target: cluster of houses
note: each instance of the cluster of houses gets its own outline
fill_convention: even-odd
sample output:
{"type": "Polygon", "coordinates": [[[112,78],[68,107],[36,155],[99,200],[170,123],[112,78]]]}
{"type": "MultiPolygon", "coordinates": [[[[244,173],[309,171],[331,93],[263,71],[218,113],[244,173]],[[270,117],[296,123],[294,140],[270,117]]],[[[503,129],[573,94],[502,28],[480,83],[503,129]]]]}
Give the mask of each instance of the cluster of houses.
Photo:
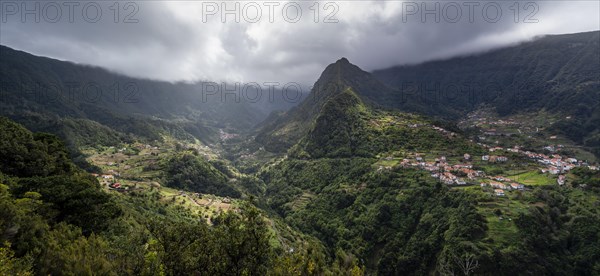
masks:
{"type": "MultiPolygon", "coordinates": [[[[417,154],[414,159],[403,159],[399,165],[405,167],[413,167],[425,170],[430,172],[432,177],[438,179],[443,183],[449,185],[467,185],[468,183],[473,183],[475,179],[485,178],[490,179],[490,183],[481,182],[479,186],[484,187],[489,186],[495,189],[494,194],[498,196],[504,196],[506,190],[525,190],[525,185],[515,182],[509,178],[501,176],[486,176],[484,172],[479,170],[474,170],[472,164],[467,162],[473,157],[467,153],[465,153],[462,159],[468,163],[452,164],[448,164],[446,156],[441,156],[437,158],[432,162],[427,161],[417,154]]],[[[498,161],[498,157],[504,156],[495,156],[496,163],[497,162],[506,162],[507,159],[500,158],[500,161],[498,161]]],[[[391,160],[391,157],[387,157],[386,160],[391,160]]],[[[489,158],[481,159],[489,161],[489,158]]]]}
{"type": "Polygon", "coordinates": [[[586,166],[590,169],[595,170],[599,169],[595,166],[589,165],[588,163],[574,158],[564,157],[560,155],[556,154],[547,155],[542,153],[537,153],[529,151],[525,151],[521,150],[519,146],[516,146],[512,148],[488,147],[490,151],[503,150],[510,152],[522,154],[533,160],[534,160],[543,165],[545,165],[545,168],[541,168],[542,173],[559,174],[564,173],[575,167],[586,166]]]}
{"type": "Polygon", "coordinates": [[[495,162],[501,163],[506,162],[508,161],[508,157],[503,156],[489,155],[483,155],[481,158],[482,161],[487,161],[493,163],[497,163],[495,162]]]}
{"type": "MultiPolygon", "coordinates": [[[[437,157],[434,162],[427,162],[420,156],[416,156],[414,161],[407,159],[403,159],[400,165],[404,167],[414,167],[425,170],[430,172],[432,177],[439,179],[443,183],[450,185],[466,185],[467,183],[464,178],[457,176],[456,174],[462,175],[470,180],[472,180],[478,177],[481,177],[485,174],[481,171],[472,170],[472,164],[458,164],[452,165],[448,164],[445,156],[437,157]]],[[[466,154],[463,156],[465,160],[470,160],[470,155],[466,154]]]]}
{"type": "Polygon", "coordinates": [[[238,136],[237,134],[228,133],[223,130],[224,129],[219,129],[219,135],[221,140],[224,141],[234,138],[238,136]]]}
{"type": "Polygon", "coordinates": [[[445,172],[443,173],[434,173],[433,172],[432,177],[437,178],[443,183],[447,184],[448,185],[466,185],[467,183],[462,179],[458,177],[450,172],[445,172]]]}
{"type": "MultiPolygon", "coordinates": [[[[515,120],[511,118],[507,119],[500,119],[494,120],[493,118],[489,118],[482,112],[473,112],[467,116],[470,120],[474,121],[474,125],[480,127],[484,127],[487,125],[505,126],[514,125],[518,125],[519,123],[515,121],[515,120]]],[[[495,131],[495,129],[488,129],[491,131],[495,131]]]]}
{"type": "MultiPolygon", "coordinates": [[[[516,147],[504,149],[500,147],[489,147],[490,151],[501,150],[505,150],[510,152],[522,154],[542,165],[540,169],[541,173],[548,173],[554,175],[558,175],[557,182],[560,186],[566,184],[566,178],[564,174],[576,167],[585,166],[592,170],[596,170],[600,169],[596,166],[591,165],[586,162],[569,157],[564,157],[558,154],[552,154],[548,155],[541,153],[537,153],[529,151],[523,151],[517,145],[516,147]]],[[[561,145],[551,145],[544,147],[544,149],[555,153],[558,149],[564,147],[561,145]]]]}
{"type": "MultiPolygon", "coordinates": [[[[520,124],[513,119],[498,119],[496,120],[492,118],[488,118],[483,112],[475,112],[468,115],[469,120],[473,122],[471,125],[484,129],[483,134],[487,136],[513,135],[510,133],[504,133],[491,126],[497,126],[503,128],[507,126],[515,126],[520,124]]],[[[479,139],[481,140],[485,140],[485,136],[480,136],[479,139]]]]}
{"type": "Polygon", "coordinates": [[[554,153],[559,151],[565,146],[561,145],[550,145],[543,147],[543,149],[549,152],[554,153]]]}
{"type": "MultiPolygon", "coordinates": [[[[410,167],[422,169],[431,173],[431,176],[448,185],[467,185],[468,181],[472,184],[476,178],[485,178],[490,179],[490,183],[481,182],[479,186],[484,187],[489,186],[494,188],[494,194],[498,196],[504,196],[506,190],[524,190],[524,185],[502,176],[485,176],[484,171],[473,170],[473,166],[468,162],[472,160],[471,154],[465,153],[463,156],[464,163],[452,165],[448,164],[446,156],[437,157],[433,162],[424,160],[419,154],[415,154],[414,159],[403,159],[399,165],[403,167],[410,167]]],[[[557,180],[558,185],[564,185],[566,181],[565,173],[575,167],[582,166],[587,166],[593,170],[598,170],[598,167],[589,165],[585,162],[572,158],[563,157],[557,154],[553,154],[549,156],[545,154],[521,150],[518,146],[511,148],[502,148],[502,147],[482,145],[489,149],[490,152],[499,151],[503,151],[522,154],[537,162],[542,165],[541,172],[558,175],[557,180]]],[[[493,163],[500,163],[508,161],[508,157],[499,155],[482,155],[481,160],[493,163]]],[[[387,169],[391,169],[391,167],[380,166],[379,170],[387,169]]],[[[386,160],[392,160],[392,157],[387,157],[386,160]]]]}
{"type": "Polygon", "coordinates": [[[456,133],[449,131],[440,127],[434,126],[432,126],[432,130],[433,129],[440,132],[446,136],[448,137],[452,137],[456,136],[456,133]]]}
{"type": "Polygon", "coordinates": [[[521,153],[525,155],[529,158],[536,161],[545,167],[540,168],[542,173],[549,173],[555,175],[563,174],[567,172],[576,167],[585,166],[592,170],[597,170],[598,168],[580,160],[574,158],[566,157],[556,154],[548,155],[540,153],[535,153],[528,151],[519,151],[517,148],[517,152],[521,153]]]}
{"type": "Polygon", "coordinates": [[[537,162],[541,163],[544,167],[540,169],[543,173],[558,174],[566,173],[573,168],[579,166],[578,160],[573,158],[567,158],[563,159],[560,155],[552,155],[551,157],[545,156],[539,158],[535,158],[537,162]]]}
{"type": "MultiPolygon", "coordinates": [[[[598,166],[589,164],[586,162],[572,158],[561,156],[557,153],[563,150],[565,146],[561,144],[553,144],[547,145],[541,148],[543,153],[536,153],[522,150],[518,145],[511,148],[505,148],[477,143],[481,146],[488,148],[490,152],[499,151],[503,151],[521,154],[526,156],[541,165],[539,170],[543,173],[546,173],[557,176],[557,185],[564,185],[566,182],[565,174],[575,167],[586,167],[592,170],[599,170],[598,166]]],[[[501,133],[493,127],[497,126],[502,129],[502,126],[519,125],[518,132],[522,134],[525,131],[538,132],[542,129],[532,126],[524,125],[512,119],[500,119],[488,118],[483,110],[468,115],[470,122],[466,121],[465,123],[483,128],[487,128],[483,131],[483,135],[477,137],[482,141],[486,140],[486,136],[491,136],[506,135],[506,133],[501,133]]],[[[507,162],[508,158],[504,156],[485,155],[481,157],[483,161],[496,162],[507,162]]],[[[550,136],[550,140],[556,140],[558,136],[550,136]]],[[[566,119],[570,119],[569,115],[566,119]]]]}
{"type": "MultiPolygon", "coordinates": [[[[156,146],[152,146],[148,144],[135,143],[132,147],[137,149],[140,150],[146,149],[151,150],[157,150],[160,148],[156,146]]],[[[122,147],[124,148],[120,148],[116,151],[120,152],[124,152],[127,151],[127,147],[122,147]]],[[[114,145],[108,148],[111,149],[115,149],[114,145]]]]}
{"type": "Polygon", "coordinates": [[[109,187],[109,188],[116,189],[123,189],[121,183],[117,182],[116,181],[115,175],[111,174],[101,174],[92,173],[91,175],[96,178],[99,179],[100,183],[109,187]]]}
{"type": "Polygon", "coordinates": [[[511,125],[515,125],[518,123],[511,119],[506,120],[500,119],[494,121],[490,121],[484,120],[483,122],[489,125],[497,125],[504,126],[511,125]]]}
{"type": "Polygon", "coordinates": [[[96,178],[99,179],[101,184],[105,185],[109,185],[115,182],[115,176],[111,174],[105,174],[99,175],[101,174],[92,173],[91,175],[96,178]]]}

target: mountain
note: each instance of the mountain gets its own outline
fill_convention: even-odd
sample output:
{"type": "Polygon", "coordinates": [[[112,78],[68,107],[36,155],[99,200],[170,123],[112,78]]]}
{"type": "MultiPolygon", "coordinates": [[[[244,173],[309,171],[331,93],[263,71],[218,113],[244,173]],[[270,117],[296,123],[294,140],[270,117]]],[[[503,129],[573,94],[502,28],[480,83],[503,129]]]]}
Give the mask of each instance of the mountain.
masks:
{"type": "MultiPolygon", "coordinates": [[[[286,155],[262,167],[258,174],[267,187],[263,197],[266,209],[272,210],[291,226],[319,240],[333,259],[343,254],[350,264],[357,260],[364,265],[368,275],[468,275],[473,273],[485,275],[526,274],[586,274],[597,269],[598,239],[585,230],[589,227],[597,229],[598,212],[576,206],[597,204],[596,191],[558,187],[556,178],[540,173],[539,163],[511,150],[499,150],[471,141],[457,129],[450,128],[422,115],[403,112],[392,108],[427,111],[432,105],[415,102],[404,104],[391,101],[399,91],[387,87],[368,73],[342,59],[327,67],[315,85],[311,95],[297,107],[265,124],[256,139],[273,149],[290,147],[286,155]],[[511,179],[502,178],[507,184],[493,183],[500,187],[523,181],[527,188],[509,191],[488,189],[486,184],[499,179],[499,175],[510,175],[511,179]],[[482,157],[495,154],[509,156],[506,163],[488,162],[482,157]],[[539,177],[542,182],[532,182],[518,177],[522,172],[539,177]],[[579,193],[584,199],[575,199],[579,193]]],[[[453,105],[447,105],[439,114],[450,118],[463,114],[453,105]]],[[[576,168],[573,173],[596,177],[598,173],[584,168],[576,168]]],[[[588,185],[596,187],[595,180],[590,180],[588,185]]]]}
{"type": "Polygon", "coordinates": [[[400,147],[410,144],[410,140],[419,136],[445,136],[422,132],[428,128],[436,128],[438,122],[416,114],[401,112],[387,107],[382,103],[386,97],[393,97],[397,91],[386,86],[371,74],[350,63],[346,58],[342,58],[334,63],[327,66],[314,86],[309,96],[297,106],[286,112],[270,115],[260,126],[256,140],[265,145],[268,150],[282,151],[292,148],[291,154],[301,158],[312,158],[329,157],[333,158],[350,157],[373,157],[379,153],[391,150],[390,145],[400,147]],[[406,141],[391,141],[388,136],[399,136],[406,141]],[[394,131],[399,130],[413,129],[416,130],[400,133],[394,131]]]}
{"type": "Polygon", "coordinates": [[[352,88],[352,93],[362,101],[374,104],[373,99],[380,99],[393,91],[371,76],[371,74],[350,63],[345,57],[327,66],[314,86],[307,98],[297,106],[284,113],[274,114],[265,120],[260,126],[256,139],[259,143],[264,144],[266,149],[275,152],[281,152],[286,150],[300,140],[300,138],[307,134],[312,126],[316,121],[321,111],[331,100],[339,95],[348,95],[348,88],[352,88]]]}
{"type": "Polygon", "coordinates": [[[330,98],[323,106],[307,134],[289,151],[292,157],[303,159],[328,158],[375,158],[381,154],[387,154],[398,151],[440,151],[457,154],[461,152],[481,152],[476,145],[468,143],[462,138],[458,138],[440,130],[435,121],[413,114],[380,109],[364,102],[352,87],[347,87],[344,91],[330,98]]]}
{"type": "MultiPolygon", "coordinates": [[[[316,237],[329,249],[341,250],[351,260],[356,258],[365,264],[368,272],[386,274],[404,274],[410,271],[419,274],[427,274],[438,250],[432,250],[417,258],[423,258],[419,263],[396,268],[397,256],[391,256],[392,252],[414,249],[425,245],[419,242],[410,245],[402,241],[414,235],[430,235],[425,228],[421,229],[421,211],[437,209],[435,227],[448,230],[448,222],[454,215],[468,217],[472,227],[465,229],[464,235],[479,235],[483,231],[482,218],[474,213],[471,201],[464,201],[460,195],[446,197],[447,190],[421,172],[411,170],[395,169],[379,163],[380,158],[387,156],[390,160],[405,157],[417,152],[441,153],[457,156],[467,152],[483,154],[485,150],[461,136],[435,126],[431,120],[417,115],[380,109],[373,99],[384,96],[387,88],[368,73],[351,64],[344,58],[327,67],[317,82],[310,97],[276,121],[272,132],[265,134],[276,139],[287,138],[286,143],[294,143],[282,161],[265,168],[258,174],[267,185],[265,196],[267,205],[291,225],[306,233],[316,237]],[[412,205],[412,211],[402,212],[402,204],[412,205]],[[462,211],[457,211],[458,206],[464,204],[462,211]]],[[[439,241],[438,246],[450,246],[449,242],[439,241]]]]}
{"type": "Polygon", "coordinates": [[[399,66],[367,73],[343,58],[328,66],[322,74],[305,102],[285,113],[273,115],[261,124],[256,139],[270,151],[281,152],[290,147],[308,132],[327,100],[350,87],[366,102],[373,106],[416,113],[439,118],[443,120],[457,120],[484,105],[493,107],[501,116],[523,113],[543,111],[555,114],[558,120],[547,128],[552,132],[563,135],[600,157],[600,65],[600,31],[574,34],[545,36],[529,42],[476,55],[460,57],[414,65],[399,66]]]}
{"type": "Polygon", "coordinates": [[[126,139],[132,135],[150,140],[160,140],[162,135],[169,135],[181,139],[198,139],[206,143],[216,142],[220,128],[247,130],[264,119],[268,114],[277,109],[286,109],[293,105],[276,96],[272,102],[264,96],[256,102],[248,101],[238,90],[238,101],[229,97],[224,100],[219,93],[223,86],[212,83],[172,83],[126,77],[103,69],[71,63],[33,55],[0,45],[0,55],[2,59],[0,66],[0,115],[7,116],[23,124],[32,130],[52,132],[67,140],[69,144],[77,145],[90,144],[109,144],[115,141],[126,139]]]}
{"type": "Polygon", "coordinates": [[[390,100],[377,102],[389,107],[452,119],[457,119],[484,104],[494,107],[500,115],[509,115],[521,112],[529,112],[542,110],[560,115],[562,119],[554,125],[553,130],[565,135],[574,141],[584,145],[600,154],[600,110],[600,40],[600,31],[582,33],[545,36],[525,43],[480,54],[374,71],[373,75],[388,86],[393,88],[395,92],[389,93],[390,100]]]}

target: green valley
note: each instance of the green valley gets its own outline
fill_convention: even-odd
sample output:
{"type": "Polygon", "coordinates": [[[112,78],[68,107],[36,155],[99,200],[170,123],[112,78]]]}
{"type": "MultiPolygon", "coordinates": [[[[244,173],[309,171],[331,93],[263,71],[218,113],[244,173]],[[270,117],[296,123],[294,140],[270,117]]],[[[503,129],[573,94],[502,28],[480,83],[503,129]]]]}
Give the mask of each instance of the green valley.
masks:
{"type": "Polygon", "coordinates": [[[511,275],[598,275],[600,271],[600,177],[598,138],[598,81],[592,78],[600,69],[596,63],[598,32],[548,37],[478,55],[366,72],[343,57],[325,68],[308,95],[297,105],[279,99],[270,105],[265,102],[200,101],[201,83],[176,83],[130,78],[102,69],[34,56],[1,45],[0,77],[10,85],[1,85],[0,120],[0,275],[511,275]],[[401,102],[403,81],[454,83],[472,79],[511,83],[504,89],[514,89],[521,81],[537,80],[515,104],[494,91],[478,90],[475,102],[461,98],[439,105],[414,98],[401,102]],[[115,102],[105,95],[94,102],[66,97],[72,80],[110,89],[112,83],[136,83],[141,96],[137,102],[115,102]],[[29,96],[36,86],[47,88],[59,86],[56,102],[29,96]],[[506,67],[506,61],[525,59],[529,60],[506,67]]]}

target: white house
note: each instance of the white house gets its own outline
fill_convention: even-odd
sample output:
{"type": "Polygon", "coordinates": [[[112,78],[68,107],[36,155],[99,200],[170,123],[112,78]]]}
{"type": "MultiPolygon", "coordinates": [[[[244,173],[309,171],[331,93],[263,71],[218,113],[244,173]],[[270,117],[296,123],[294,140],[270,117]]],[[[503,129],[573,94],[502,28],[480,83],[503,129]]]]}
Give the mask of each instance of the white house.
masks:
{"type": "Polygon", "coordinates": [[[515,183],[511,183],[510,185],[512,189],[517,190],[522,190],[524,189],[524,185],[523,184],[515,183]]]}
{"type": "Polygon", "coordinates": [[[457,185],[466,185],[466,182],[465,181],[460,179],[456,179],[455,182],[457,185]]]}

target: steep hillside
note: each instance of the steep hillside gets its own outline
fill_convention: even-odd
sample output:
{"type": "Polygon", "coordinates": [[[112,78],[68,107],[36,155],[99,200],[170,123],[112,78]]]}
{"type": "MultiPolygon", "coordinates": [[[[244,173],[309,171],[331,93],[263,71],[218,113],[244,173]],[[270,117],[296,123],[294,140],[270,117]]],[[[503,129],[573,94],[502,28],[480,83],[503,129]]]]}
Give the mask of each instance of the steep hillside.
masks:
{"type": "Polygon", "coordinates": [[[345,91],[330,98],[325,104],[319,113],[311,129],[290,152],[292,156],[304,159],[309,158],[355,158],[359,157],[372,158],[376,157],[383,153],[388,153],[398,151],[435,151],[439,150],[458,153],[462,151],[479,151],[475,145],[467,143],[461,138],[434,125],[431,120],[412,114],[379,110],[363,102],[351,87],[347,87],[345,91]]]}
{"type": "Polygon", "coordinates": [[[270,116],[266,121],[261,124],[256,139],[258,142],[264,144],[267,150],[278,152],[283,152],[293,145],[309,131],[324,107],[331,99],[345,93],[349,87],[364,101],[373,104],[372,99],[383,97],[393,91],[382,84],[370,75],[371,74],[362,70],[349,62],[346,58],[343,58],[328,66],[323,72],[306,99],[296,107],[284,113],[270,116]]]}
{"type": "Polygon", "coordinates": [[[438,249],[426,251],[417,249],[426,245],[415,236],[436,236],[435,247],[455,246],[448,240],[438,237],[439,233],[429,234],[429,227],[436,227],[443,232],[453,228],[450,222],[453,216],[468,217],[472,228],[457,230],[467,239],[483,235],[485,228],[482,217],[475,212],[470,201],[462,193],[453,193],[420,171],[396,169],[378,164],[382,156],[408,157],[420,152],[439,153],[455,156],[468,152],[481,155],[485,150],[457,134],[436,126],[431,121],[416,115],[378,109],[371,104],[370,97],[376,97],[379,90],[368,89],[365,85],[373,81],[369,74],[348,63],[345,58],[329,66],[316,84],[329,88],[317,101],[306,100],[288,116],[295,118],[286,122],[300,123],[307,130],[293,133],[301,136],[282,161],[264,168],[258,175],[267,183],[266,203],[289,223],[305,232],[318,238],[325,244],[332,254],[338,250],[361,261],[372,272],[378,271],[383,274],[414,273],[427,273],[435,262],[438,249]],[[405,263],[397,264],[398,247],[411,253],[411,260],[405,263]],[[433,226],[423,220],[422,213],[426,210],[435,210],[433,226]],[[358,74],[364,76],[363,82],[355,82],[351,79],[358,74]],[[408,212],[399,211],[410,205],[408,212]],[[413,241],[406,243],[411,236],[415,237],[413,241]]]}
{"type": "MultiPolygon", "coordinates": [[[[365,266],[367,274],[382,275],[479,274],[487,275],[522,274],[575,274],[597,270],[599,251],[593,249],[600,241],[585,230],[588,226],[597,230],[599,213],[592,206],[598,203],[596,180],[591,180],[589,185],[574,184],[569,188],[556,184],[557,178],[541,172],[545,169],[536,158],[551,158],[509,148],[505,149],[471,141],[451,125],[443,125],[419,115],[380,109],[374,99],[385,96],[343,78],[353,76],[342,72],[353,69],[342,60],[328,67],[317,83],[329,89],[313,102],[310,97],[275,123],[274,131],[267,133],[289,143],[296,141],[285,156],[264,166],[258,174],[267,187],[263,200],[268,208],[280,215],[286,223],[320,240],[326,247],[330,256],[345,255],[365,266]],[[577,238],[583,230],[586,239],[577,238]]],[[[582,162],[571,176],[573,183],[581,183],[579,174],[592,179],[598,174],[582,162]]]]}
{"type": "Polygon", "coordinates": [[[212,91],[214,84],[205,84],[171,83],[125,77],[99,68],[80,65],[32,55],[0,45],[0,114],[16,120],[31,129],[56,133],[72,144],[96,144],[105,140],[93,138],[94,133],[107,133],[100,136],[110,136],[114,137],[133,135],[151,140],[161,139],[161,135],[170,135],[180,139],[189,139],[196,138],[207,143],[216,142],[219,128],[246,130],[261,121],[273,110],[289,108],[293,103],[288,103],[277,97],[270,101],[267,96],[254,103],[239,95],[237,102],[231,95],[224,100],[217,91],[212,91]],[[120,133],[108,133],[102,126],[108,127],[120,133]]]}
{"type": "MultiPolygon", "coordinates": [[[[0,244],[0,275],[60,275],[64,274],[85,275],[95,274],[110,275],[179,275],[191,273],[201,275],[281,275],[291,271],[315,271],[334,275],[347,274],[352,270],[361,271],[355,262],[327,261],[332,265],[326,268],[321,246],[313,238],[299,234],[277,220],[272,220],[248,202],[234,200],[235,211],[219,211],[210,223],[202,213],[195,212],[183,203],[192,200],[183,193],[156,185],[151,188],[131,184],[116,189],[116,183],[110,187],[99,183],[97,178],[77,168],[67,157],[67,152],[61,140],[50,134],[30,132],[22,126],[4,117],[0,117],[0,244]]],[[[216,198],[212,194],[209,204],[204,206],[195,203],[193,209],[207,211],[216,198]]]]}
{"type": "Polygon", "coordinates": [[[390,107],[409,110],[414,106],[424,107],[421,111],[425,114],[455,119],[460,117],[484,103],[495,107],[500,115],[505,115],[542,110],[560,114],[565,118],[571,116],[571,120],[558,122],[553,129],[586,146],[591,150],[596,149],[596,154],[600,154],[600,135],[599,130],[600,120],[600,31],[584,33],[546,36],[530,42],[477,55],[461,57],[415,65],[401,66],[373,72],[374,76],[396,90],[395,99],[380,103],[390,107]]]}

